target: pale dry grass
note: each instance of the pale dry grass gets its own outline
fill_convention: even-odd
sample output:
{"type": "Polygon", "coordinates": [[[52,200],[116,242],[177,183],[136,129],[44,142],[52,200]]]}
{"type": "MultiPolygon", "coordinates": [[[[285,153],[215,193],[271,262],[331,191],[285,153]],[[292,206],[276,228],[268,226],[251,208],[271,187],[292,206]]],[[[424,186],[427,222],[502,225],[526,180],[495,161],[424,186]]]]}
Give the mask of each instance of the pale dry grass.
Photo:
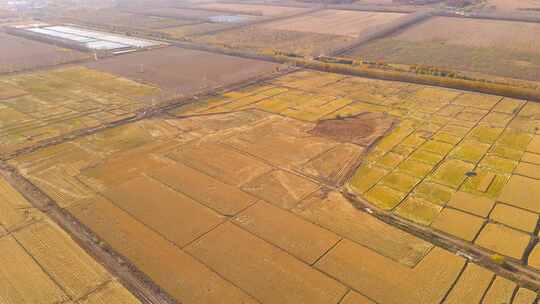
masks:
{"type": "Polygon", "coordinates": [[[535,10],[540,10],[540,1],[536,0],[488,0],[486,6],[490,9],[494,9],[500,11],[510,12],[514,11],[535,10]]]}
{"type": "Polygon", "coordinates": [[[323,34],[339,35],[356,37],[368,30],[376,28],[394,21],[399,18],[404,16],[404,14],[396,13],[383,13],[355,11],[326,10],[295,18],[278,21],[265,25],[264,28],[268,29],[305,32],[323,34]]]}
{"type": "Polygon", "coordinates": [[[203,4],[197,7],[206,9],[223,11],[235,13],[249,14],[267,16],[274,16],[294,14],[305,10],[304,8],[292,7],[281,6],[261,5],[245,4],[227,3],[209,3],[207,4],[203,4]]]}
{"type": "Polygon", "coordinates": [[[413,42],[432,42],[439,41],[449,45],[457,45],[471,47],[500,48],[510,49],[520,52],[538,52],[540,49],[540,24],[532,23],[489,20],[466,19],[462,19],[446,17],[436,17],[409,29],[396,36],[395,39],[413,42]]]}

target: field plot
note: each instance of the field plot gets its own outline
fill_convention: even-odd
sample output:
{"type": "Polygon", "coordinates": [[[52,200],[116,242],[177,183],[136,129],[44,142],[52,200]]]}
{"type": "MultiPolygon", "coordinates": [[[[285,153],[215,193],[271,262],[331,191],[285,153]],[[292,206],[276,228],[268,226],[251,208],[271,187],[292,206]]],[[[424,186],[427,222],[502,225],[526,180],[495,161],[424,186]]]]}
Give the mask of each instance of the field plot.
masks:
{"type": "Polygon", "coordinates": [[[260,19],[265,17],[256,15],[237,13],[218,10],[216,11],[207,9],[164,7],[153,8],[143,7],[132,7],[124,11],[147,18],[150,17],[159,17],[176,20],[183,23],[177,26],[168,26],[155,31],[167,36],[172,39],[181,39],[193,35],[202,34],[217,30],[222,30],[237,25],[260,19]]]}
{"type": "MultiPolygon", "coordinates": [[[[180,8],[168,7],[166,8],[147,8],[135,10],[128,10],[128,12],[149,16],[164,17],[173,18],[181,20],[213,21],[217,21],[220,16],[232,16],[219,11],[201,10],[196,9],[180,8]]],[[[258,18],[257,16],[249,15],[233,15],[238,18],[231,18],[231,22],[245,22],[250,20],[254,20],[258,18]]]]}
{"type": "Polygon", "coordinates": [[[204,10],[189,9],[168,7],[164,8],[159,7],[157,8],[150,8],[146,7],[144,8],[134,8],[128,9],[125,11],[132,13],[150,16],[162,17],[175,18],[182,20],[208,20],[208,18],[212,16],[218,15],[221,13],[204,10]]]}
{"type": "Polygon", "coordinates": [[[352,56],[395,63],[432,65],[457,71],[462,71],[478,72],[492,75],[530,80],[540,80],[540,43],[537,38],[540,34],[540,24],[534,23],[452,18],[448,17],[436,17],[430,19],[390,37],[375,41],[352,52],[352,56]]]}
{"type": "Polygon", "coordinates": [[[41,141],[74,131],[86,128],[96,127],[102,124],[120,120],[133,115],[134,111],[154,104],[163,100],[168,96],[156,88],[112,75],[81,67],[72,67],[42,72],[0,77],[0,148],[0,154],[10,153],[18,149],[31,146],[41,141]]]}
{"type": "Polygon", "coordinates": [[[179,96],[188,96],[204,90],[217,88],[245,81],[275,70],[275,64],[176,48],[162,48],[154,50],[123,55],[89,63],[84,67],[72,67],[37,73],[25,74],[0,78],[0,154],[8,154],[22,148],[28,147],[40,142],[78,130],[95,127],[134,116],[136,112],[146,107],[155,106],[179,96]],[[207,69],[200,69],[202,64],[209,65],[207,69]]]}
{"type": "Polygon", "coordinates": [[[234,3],[207,3],[203,4],[197,5],[197,8],[201,8],[206,9],[231,13],[232,13],[261,16],[279,16],[295,14],[299,13],[307,9],[296,7],[278,6],[246,4],[234,3]]]}
{"type": "MultiPolygon", "coordinates": [[[[436,128],[439,124],[453,122],[455,129],[466,128],[482,109],[494,107],[502,114],[514,115],[527,103],[482,95],[475,104],[476,95],[470,96],[462,92],[314,72],[299,72],[171,111],[170,115],[143,120],[42,149],[9,161],[42,190],[177,300],[184,303],[336,303],[343,297],[351,303],[368,299],[384,304],[440,303],[447,295],[458,303],[486,292],[496,299],[510,299],[519,286],[486,270],[357,210],[340,193],[329,188],[343,186],[367,152],[366,164],[377,161],[381,150],[397,139],[404,139],[405,147],[387,160],[378,173],[391,171],[388,167],[401,168],[404,182],[424,172],[422,164],[397,165],[396,159],[405,158],[407,147],[425,143],[416,134],[410,138],[403,136],[403,128],[412,127],[438,135],[436,128]],[[459,119],[437,114],[439,107],[449,107],[459,119]],[[473,288],[469,287],[470,277],[483,279],[473,288]],[[74,189],[85,195],[69,195],[74,189]]],[[[525,131],[520,129],[506,138],[500,149],[523,144],[525,131]]],[[[452,150],[436,140],[426,141],[430,151],[452,150]]],[[[350,184],[356,188],[375,174],[357,175],[350,184]]],[[[520,298],[536,297],[531,290],[519,289],[520,298]]],[[[504,120],[501,115],[493,115],[489,120],[502,125],[504,120]]],[[[451,182],[462,177],[444,174],[442,178],[451,182]]],[[[390,183],[397,180],[387,177],[385,187],[397,192],[390,183]]],[[[489,228],[487,239],[498,234],[496,229],[489,228]]],[[[462,168],[451,163],[440,168],[462,168]]],[[[520,114],[534,115],[535,110],[530,109],[520,114]]],[[[433,182],[432,192],[443,185],[433,182]]],[[[442,212],[458,212],[449,206],[442,212]]],[[[399,208],[416,212],[425,209],[399,208]]],[[[400,189],[411,183],[401,182],[400,189]]]]}
{"type": "Polygon", "coordinates": [[[274,51],[316,56],[329,53],[333,50],[347,45],[354,40],[352,37],[344,36],[288,31],[266,29],[260,26],[248,26],[243,28],[220,32],[216,34],[205,35],[190,37],[189,39],[199,43],[204,43],[236,49],[243,49],[262,53],[274,51]]]}
{"type": "Polygon", "coordinates": [[[168,18],[148,16],[123,12],[117,9],[107,9],[91,10],[82,9],[78,10],[71,10],[63,17],[80,22],[84,24],[112,27],[121,27],[137,29],[147,29],[147,30],[173,27],[192,23],[195,21],[181,20],[168,18]]]}
{"type": "Polygon", "coordinates": [[[169,8],[165,9],[154,9],[137,12],[137,14],[142,14],[148,16],[158,16],[176,19],[186,24],[182,25],[166,27],[156,31],[167,36],[172,39],[183,39],[190,36],[204,34],[210,32],[226,29],[236,25],[258,20],[262,18],[267,18],[266,15],[255,15],[247,13],[237,12],[229,12],[225,10],[220,10],[216,11],[207,9],[190,9],[169,8]]]}
{"type": "Polygon", "coordinates": [[[56,303],[83,300],[100,296],[102,287],[107,290],[108,295],[111,299],[116,297],[124,299],[122,303],[130,304],[140,303],[122,285],[118,284],[115,280],[102,266],[97,263],[85,252],[63,231],[55,224],[46,219],[45,215],[35,209],[13,188],[2,178],[0,178],[0,211],[0,228],[4,227],[8,231],[0,236],[0,249],[2,253],[0,260],[0,283],[2,287],[0,294],[0,303],[56,303]],[[13,214],[20,214],[22,220],[15,223],[16,218],[13,214]]]}
{"type": "Polygon", "coordinates": [[[172,39],[183,39],[193,35],[205,34],[209,32],[219,30],[223,30],[228,28],[232,25],[228,23],[210,22],[196,22],[198,23],[184,25],[180,26],[161,29],[157,32],[164,34],[168,37],[172,39]]]}
{"type": "Polygon", "coordinates": [[[87,67],[138,81],[155,85],[174,94],[188,95],[204,89],[219,87],[242,82],[261,74],[271,72],[276,69],[277,65],[264,62],[198,51],[170,47],[150,51],[124,55],[87,64],[87,67]],[[204,64],[205,68],[201,68],[204,64]]]}
{"type": "Polygon", "coordinates": [[[383,24],[388,24],[404,15],[395,13],[371,13],[355,11],[324,10],[315,13],[268,23],[240,28],[213,34],[190,37],[191,40],[202,43],[206,43],[240,49],[246,49],[261,52],[266,52],[274,50],[305,55],[316,55],[327,54],[334,50],[345,46],[349,44],[360,35],[364,34],[376,29],[383,24]]]}
{"type": "Polygon", "coordinates": [[[488,0],[485,4],[481,6],[481,10],[502,12],[507,13],[509,12],[514,13],[525,13],[534,14],[538,15],[540,11],[540,3],[536,0],[488,0]]]}
{"type": "MultiPolygon", "coordinates": [[[[298,72],[272,81],[278,88],[265,86],[249,91],[253,94],[245,97],[232,93],[221,102],[211,101],[203,108],[186,109],[177,114],[204,114],[243,110],[252,108],[280,114],[304,121],[320,122],[310,133],[340,141],[356,142],[347,130],[357,130],[395,124],[396,128],[371,148],[363,160],[363,164],[352,178],[348,187],[369,203],[417,223],[429,226],[503,255],[521,260],[533,235],[539,219],[540,208],[519,193],[531,193],[522,187],[537,184],[540,176],[534,173],[540,163],[536,158],[538,150],[537,129],[540,124],[538,106],[534,103],[495,96],[467,93],[461,91],[311,72],[298,72]],[[348,125],[347,117],[357,117],[360,122],[348,125]],[[509,246],[498,242],[497,236],[503,236],[509,246]],[[325,119],[339,117],[338,121],[325,121],[325,119]],[[524,220],[519,223],[514,220],[517,215],[524,220]],[[308,90],[296,95],[295,89],[308,90]]],[[[302,173],[333,185],[341,179],[333,176],[348,165],[339,158],[352,153],[344,147],[324,153],[302,166],[302,173]],[[325,163],[331,159],[333,164],[325,163]]],[[[301,153],[277,153],[287,146],[286,142],[265,143],[260,149],[253,145],[253,140],[263,142],[263,130],[259,135],[232,142],[233,146],[274,163],[285,163],[301,153]]],[[[279,206],[290,206],[286,196],[266,193],[264,199],[278,202],[279,206]]],[[[267,180],[283,179],[277,175],[267,180]]],[[[256,189],[257,181],[249,184],[256,189]]]]}
{"type": "Polygon", "coordinates": [[[68,49],[61,48],[51,45],[2,33],[0,33],[0,39],[2,42],[0,46],[0,73],[14,72],[15,71],[32,69],[66,63],[88,58],[88,54],[68,49]]]}
{"type": "Polygon", "coordinates": [[[398,13],[383,13],[356,11],[334,10],[323,10],[311,14],[295,18],[282,20],[263,25],[263,27],[267,29],[289,31],[294,31],[334,35],[341,35],[345,36],[356,37],[368,31],[392,22],[406,15],[398,13]]]}

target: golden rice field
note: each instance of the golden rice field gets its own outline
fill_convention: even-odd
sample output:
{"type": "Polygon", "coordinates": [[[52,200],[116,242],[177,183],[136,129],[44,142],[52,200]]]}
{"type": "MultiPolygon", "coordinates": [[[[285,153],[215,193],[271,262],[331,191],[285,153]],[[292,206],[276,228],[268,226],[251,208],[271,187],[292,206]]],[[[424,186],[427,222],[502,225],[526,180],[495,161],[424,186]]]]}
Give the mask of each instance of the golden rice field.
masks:
{"type": "MultiPolygon", "coordinates": [[[[421,299],[437,302],[446,296],[461,303],[479,289],[492,299],[533,298],[536,294],[465,260],[355,209],[335,188],[353,192],[373,208],[385,210],[401,218],[422,225],[515,260],[527,259],[529,267],[539,268],[539,248],[524,256],[525,248],[535,232],[540,210],[531,200],[522,200],[523,186],[539,184],[536,125],[540,109],[535,103],[404,83],[373,80],[319,72],[301,71],[174,109],[168,115],[122,125],[16,157],[8,162],[63,208],[178,301],[193,303],[218,303],[224,299],[234,302],[331,303],[344,296],[353,300],[367,297],[382,303],[417,303],[421,299]],[[471,276],[480,278],[473,289],[462,290],[471,276]],[[409,283],[391,289],[396,278],[409,283]],[[348,292],[341,282],[354,285],[354,293],[348,292]],[[355,278],[375,276],[381,279],[359,281],[355,278]],[[265,278],[255,275],[265,271],[265,278]],[[436,269],[438,280],[432,279],[436,269]],[[423,286],[412,293],[414,286],[423,286]]],[[[43,255],[44,263],[59,267],[43,255]]],[[[70,272],[65,282],[76,280],[70,272]]],[[[537,196],[533,187],[526,196],[537,196]]],[[[36,256],[41,256],[41,248],[34,248],[36,256]]],[[[84,283],[99,279],[85,277],[84,283]]],[[[77,294],[77,283],[70,290],[77,294]]],[[[32,241],[32,233],[24,238],[32,241]]]]}
{"type": "Polygon", "coordinates": [[[0,177],[0,249],[2,253],[0,257],[0,284],[2,288],[0,295],[0,303],[57,303],[71,301],[79,303],[110,303],[116,298],[124,303],[140,303],[109,273],[73,241],[70,236],[54,223],[47,219],[46,215],[33,208],[27,200],[4,179],[0,177]]]}
{"type": "MultiPolygon", "coordinates": [[[[290,90],[258,101],[255,97],[241,98],[231,101],[211,102],[206,110],[195,109],[196,113],[218,113],[256,108],[307,121],[349,116],[364,112],[384,113],[400,121],[395,128],[369,150],[358,170],[349,182],[348,188],[366,201],[381,209],[388,210],[401,217],[477,244],[498,253],[520,260],[536,230],[540,209],[533,203],[515,193],[525,185],[540,184],[534,171],[540,163],[535,160],[537,149],[540,106],[525,101],[438,88],[306,72],[277,79],[274,83],[290,90]],[[310,91],[296,96],[289,88],[298,88],[310,91]],[[514,219],[518,216],[524,220],[520,223],[514,219]],[[507,236],[503,242],[499,235],[507,236]]],[[[276,87],[267,92],[278,93],[276,87]]]]}
{"type": "Polygon", "coordinates": [[[159,89],[123,78],[82,67],[69,67],[54,70],[0,77],[0,154],[7,154],[19,149],[31,146],[39,142],[82,129],[95,127],[134,116],[135,111],[162,101],[165,97],[159,89]]]}

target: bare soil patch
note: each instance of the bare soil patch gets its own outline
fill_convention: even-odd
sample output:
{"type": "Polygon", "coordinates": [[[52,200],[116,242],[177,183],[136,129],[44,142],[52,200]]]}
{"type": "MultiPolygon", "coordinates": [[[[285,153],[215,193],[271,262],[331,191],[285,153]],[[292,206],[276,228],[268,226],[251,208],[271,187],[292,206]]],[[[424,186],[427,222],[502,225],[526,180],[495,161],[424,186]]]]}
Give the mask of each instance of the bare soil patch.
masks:
{"type": "MultiPolygon", "coordinates": [[[[144,7],[146,8],[132,9],[127,12],[134,13],[149,16],[164,17],[173,18],[183,20],[199,20],[206,21],[213,17],[223,15],[225,14],[223,12],[206,10],[166,7],[168,8],[148,8],[144,7]]],[[[242,15],[243,18],[247,20],[257,18],[256,16],[250,15],[242,15]]]]}
{"type": "Polygon", "coordinates": [[[375,142],[378,139],[385,135],[392,126],[395,120],[382,113],[371,113],[367,112],[356,115],[343,118],[329,119],[319,121],[315,127],[311,130],[311,134],[318,136],[330,138],[336,141],[357,144],[363,146],[368,146],[375,142]]]}
{"type": "Polygon", "coordinates": [[[534,23],[492,20],[469,19],[445,17],[435,17],[404,30],[394,35],[381,39],[373,41],[350,52],[349,56],[359,58],[392,63],[429,65],[456,71],[479,73],[488,75],[536,81],[540,80],[540,39],[540,24],[534,23]]]}
{"type": "Polygon", "coordinates": [[[215,34],[198,36],[191,39],[197,42],[229,47],[235,49],[245,49],[258,52],[267,52],[273,50],[278,50],[282,52],[316,56],[323,54],[329,54],[335,49],[348,45],[355,38],[348,36],[324,34],[319,33],[281,30],[265,28],[264,26],[249,26],[238,29],[226,31],[215,34]]]}
{"type": "Polygon", "coordinates": [[[435,17],[406,30],[395,37],[395,39],[413,42],[441,41],[449,45],[458,45],[472,47],[503,48],[510,49],[517,52],[539,52],[540,48],[540,30],[540,24],[534,23],[506,21],[471,19],[465,19],[446,17],[435,17]]]}
{"type": "Polygon", "coordinates": [[[528,12],[535,13],[540,15],[540,1],[536,0],[488,0],[483,7],[484,10],[493,10],[503,12],[528,12]]]}
{"type": "Polygon", "coordinates": [[[88,57],[87,54],[73,50],[61,48],[31,40],[26,39],[10,35],[4,33],[0,33],[0,73],[12,72],[17,71],[55,65],[80,60],[88,57]]]}
{"type": "Polygon", "coordinates": [[[341,35],[353,37],[357,37],[363,33],[371,29],[376,28],[394,21],[406,15],[405,14],[395,13],[383,13],[358,11],[324,10],[299,17],[277,21],[264,25],[265,29],[307,32],[312,33],[336,35],[341,35]]]}
{"type": "Polygon", "coordinates": [[[204,89],[226,86],[248,80],[261,74],[274,71],[278,65],[271,63],[191,50],[170,47],[144,52],[139,52],[111,58],[87,64],[87,67],[114,74],[141,82],[154,84],[174,94],[188,95],[204,89]]]}
{"type": "Polygon", "coordinates": [[[133,28],[140,29],[158,29],[171,27],[193,23],[193,21],[184,21],[176,19],[150,16],[138,15],[120,11],[116,9],[100,9],[96,10],[88,9],[81,9],[79,10],[71,10],[63,16],[63,17],[79,21],[86,24],[94,24],[104,26],[133,28]]]}
{"type": "Polygon", "coordinates": [[[209,3],[200,5],[198,7],[206,9],[235,13],[247,14],[251,15],[270,16],[276,16],[293,14],[298,13],[306,9],[303,8],[295,7],[264,5],[242,4],[232,3],[209,3]]]}

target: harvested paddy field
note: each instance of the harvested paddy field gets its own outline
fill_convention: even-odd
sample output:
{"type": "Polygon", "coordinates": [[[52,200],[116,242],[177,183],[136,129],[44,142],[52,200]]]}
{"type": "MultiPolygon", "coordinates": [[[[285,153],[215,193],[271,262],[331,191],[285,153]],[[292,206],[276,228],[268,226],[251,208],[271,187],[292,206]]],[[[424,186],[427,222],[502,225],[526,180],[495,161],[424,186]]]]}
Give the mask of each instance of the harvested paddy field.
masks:
{"type": "Polygon", "coordinates": [[[2,42],[0,45],[0,73],[5,73],[23,70],[33,69],[61,64],[89,58],[88,54],[69,49],[66,49],[47,44],[10,35],[0,32],[0,39],[2,42]]]}
{"type": "Polygon", "coordinates": [[[0,249],[2,253],[0,257],[0,285],[2,289],[0,296],[0,303],[59,303],[75,301],[79,303],[120,303],[132,304],[141,303],[132,295],[109,273],[72,240],[70,236],[38,210],[33,208],[27,200],[4,179],[0,177],[0,249]]]}
{"type": "Polygon", "coordinates": [[[0,155],[4,156],[19,149],[32,146],[40,142],[47,140],[79,130],[97,127],[104,124],[132,117],[137,110],[154,105],[165,100],[168,95],[163,93],[157,88],[135,82],[127,79],[81,67],[71,67],[40,72],[0,77],[0,155]]]}
{"type": "Polygon", "coordinates": [[[138,8],[128,9],[125,11],[132,13],[143,15],[160,17],[164,17],[175,18],[182,20],[206,20],[212,16],[219,15],[219,13],[205,10],[200,10],[179,8],[167,7],[163,8],[159,7],[157,8],[147,7],[142,8],[138,8]]]}
{"type": "Polygon", "coordinates": [[[78,66],[39,72],[0,77],[0,155],[4,156],[18,150],[77,131],[94,128],[107,124],[135,117],[136,113],[150,107],[157,107],[176,98],[188,96],[203,91],[220,88],[246,81],[275,71],[277,65],[270,63],[171,47],[113,57],[90,63],[84,67],[78,66]],[[201,69],[201,65],[208,65],[208,69],[201,69]]]}
{"type": "Polygon", "coordinates": [[[484,298],[499,303],[534,303],[537,294],[480,266],[381,221],[355,208],[338,190],[353,191],[375,210],[387,210],[395,215],[507,257],[521,260],[536,269],[537,249],[530,255],[521,251],[523,241],[534,238],[539,211],[533,200],[522,200],[523,178],[532,183],[539,182],[531,166],[536,166],[538,111],[535,103],[410,84],[307,71],[301,71],[171,110],[169,115],[140,120],[21,155],[9,161],[24,176],[123,257],[181,303],[352,303],[409,304],[428,303],[478,303],[484,298]],[[526,213],[531,221],[515,221],[497,208],[508,208],[515,213],[526,213]]]}
{"type": "Polygon", "coordinates": [[[216,88],[247,81],[260,75],[275,71],[277,64],[199,51],[183,49],[174,47],[168,47],[145,52],[141,52],[119,56],[87,64],[87,67],[156,86],[177,95],[189,95],[205,89],[216,88]]]}
{"type": "Polygon", "coordinates": [[[236,3],[209,3],[207,4],[203,4],[197,5],[197,8],[206,9],[231,13],[251,15],[262,16],[279,16],[295,14],[299,13],[308,9],[297,7],[280,6],[268,5],[244,4],[236,3]]]}
{"type": "Polygon", "coordinates": [[[536,0],[489,0],[479,7],[484,11],[492,11],[508,13],[521,13],[536,14],[536,15],[540,14],[540,2],[536,0]]]}
{"type": "MultiPolygon", "coordinates": [[[[318,122],[309,133],[336,141],[360,144],[369,147],[362,159],[362,163],[346,187],[367,203],[392,213],[397,216],[473,243],[478,246],[519,261],[527,261],[529,243],[534,240],[540,213],[540,208],[520,194],[526,185],[540,183],[532,172],[540,167],[534,157],[537,150],[537,131],[540,126],[539,106],[535,103],[481,94],[395,82],[388,82],[320,73],[298,72],[275,80],[272,88],[262,86],[269,93],[239,99],[234,93],[220,102],[212,100],[203,108],[185,109],[186,114],[206,114],[249,109],[259,109],[305,121],[318,122]],[[385,136],[378,141],[366,134],[368,141],[358,140],[351,130],[368,130],[378,125],[395,126],[391,131],[376,134],[385,136]],[[500,208],[509,208],[509,214],[519,213],[530,222],[511,225],[508,218],[502,219],[490,212],[500,208]],[[498,234],[505,236],[503,243],[496,239],[498,234]],[[305,92],[297,94],[297,88],[305,92]]],[[[331,178],[335,173],[321,174],[335,165],[324,165],[329,158],[338,161],[340,155],[350,155],[343,151],[316,162],[326,168],[302,173],[337,185],[342,178],[331,178]]],[[[253,147],[249,148],[242,148],[254,155],[264,155],[253,147]]],[[[284,146],[267,144],[267,149],[284,146]]],[[[522,195],[532,195],[529,190],[522,195]]]]}
{"type": "Polygon", "coordinates": [[[537,81],[540,80],[540,41],[535,38],[540,36],[540,24],[522,22],[453,18],[447,17],[434,17],[389,37],[374,41],[352,52],[350,56],[395,63],[431,65],[456,71],[478,72],[491,75],[537,81]]]}
{"type": "Polygon", "coordinates": [[[237,49],[246,49],[252,51],[266,53],[274,51],[317,56],[331,53],[334,49],[339,49],[352,43],[357,37],[375,30],[384,25],[389,24],[406,15],[405,14],[391,13],[378,13],[355,11],[323,10],[314,13],[267,23],[239,28],[206,35],[195,35],[188,38],[196,42],[210,44],[237,49]]]}
{"type": "Polygon", "coordinates": [[[220,33],[189,37],[193,42],[208,44],[230,48],[246,50],[263,53],[271,53],[276,50],[280,52],[314,56],[331,53],[334,50],[347,45],[354,41],[354,38],[347,36],[343,36],[292,31],[274,30],[264,28],[261,26],[247,26],[242,28],[219,32],[220,33]]]}
{"type": "MultiPolygon", "coordinates": [[[[180,8],[168,7],[166,8],[152,8],[134,9],[126,10],[129,12],[142,15],[160,17],[175,18],[173,19],[186,20],[210,21],[225,15],[224,13],[219,11],[201,10],[196,9],[180,8]]],[[[234,20],[229,22],[246,22],[250,20],[255,20],[258,16],[248,15],[235,15],[234,20]]]]}
{"type": "Polygon", "coordinates": [[[115,27],[135,29],[151,30],[175,27],[183,25],[197,23],[196,21],[182,20],[160,17],[148,16],[123,12],[117,9],[100,9],[96,10],[84,9],[78,10],[71,10],[62,16],[61,17],[69,19],[72,22],[76,22],[91,25],[96,25],[102,27],[115,27]]]}
{"type": "Polygon", "coordinates": [[[400,18],[406,16],[406,14],[394,13],[385,13],[356,11],[334,10],[323,10],[314,13],[294,18],[282,20],[265,24],[263,28],[272,30],[293,31],[332,35],[337,35],[355,37],[395,21],[400,18]]]}
{"type": "MultiPolygon", "coordinates": [[[[131,11],[138,14],[148,16],[160,16],[174,19],[185,23],[184,25],[172,26],[160,29],[158,32],[170,39],[178,39],[182,40],[187,37],[191,36],[204,34],[215,31],[219,31],[265,18],[269,18],[273,16],[251,14],[248,12],[236,12],[224,10],[212,10],[208,8],[195,9],[173,8],[165,8],[135,11],[131,11]]],[[[215,5],[228,5],[228,4],[219,4],[215,3],[215,5]]],[[[233,3],[229,5],[235,6],[233,3]]]]}
{"type": "Polygon", "coordinates": [[[208,32],[224,30],[225,29],[230,28],[231,24],[230,23],[208,22],[195,22],[197,23],[161,29],[158,32],[170,39],[184,40],[184,38],[195,35],[200,35],[208,33],[208,32]]]}

